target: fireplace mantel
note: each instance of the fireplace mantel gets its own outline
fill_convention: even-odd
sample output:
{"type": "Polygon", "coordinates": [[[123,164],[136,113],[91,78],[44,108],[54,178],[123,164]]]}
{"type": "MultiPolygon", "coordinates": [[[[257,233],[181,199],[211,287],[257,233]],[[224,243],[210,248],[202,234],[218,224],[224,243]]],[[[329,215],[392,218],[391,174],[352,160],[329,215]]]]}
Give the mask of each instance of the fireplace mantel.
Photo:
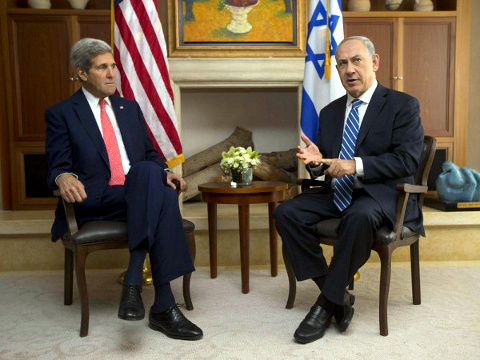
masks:
{"type": "Polygon", "coordinates": [[[169,58],[170,76],[175,86],[184,87],[199,87],[203,88],[208,87],[291,87],[299,86],[303,83],[304,61],[304,57],[300,58],[169,58]]]}

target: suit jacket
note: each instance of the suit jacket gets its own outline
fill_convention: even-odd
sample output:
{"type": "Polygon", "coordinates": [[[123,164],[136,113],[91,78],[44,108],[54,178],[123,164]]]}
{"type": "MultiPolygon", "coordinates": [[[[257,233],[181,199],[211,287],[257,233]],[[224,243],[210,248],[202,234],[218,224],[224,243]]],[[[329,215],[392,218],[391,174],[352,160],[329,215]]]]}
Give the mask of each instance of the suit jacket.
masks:
{"type": "MultiPolygon", "coordinates": [[[[396,202],[398,194],[395,186],[399,183],[414,183],[414,174],[418,167],[423,146],[424,132],[421,124],[419,103],[417,99],[407,94],[386,88],[378,84],[365,113],[357,138],[354,156],[363,158],[364,176],[359,178],[368,194],[378,202],[391,226],[395,223],[396,202]]],[[[324,158],[338,158],[340,151],[342,139],[347,97],[346,95],[329,104],[320,112],[317,145],[324,158]]],[[[416,197],[410,197],[407,211],[406,222],[408,226],[424,235],[422,215],[416,197]]],[[[327,177],[328,184],[332,178],[327,177]]]]}
{"type": "MultiPolygon", "coordinates": [[[[48,177],[48,186],[53,189],[57,188],[55,181],[56,177],[63,173],[74,173],[83,184],[88,197],[81,205],[75,204],[84,208],[99,208],[101,204],[101,196],[107,187],[111,175],[106,147],[92,111],[81,89],[69,98],[57,104],[46,110],[45,115],[47,129],[46,134],[46,155],[49,168],[48,177]]],[[[153,161],[164,169],[167,167],[162,158],[154,148],[147,131],[143,115],[137,102],[112,95],[110,99],[122,136],[126,151],[131,165],[141,161],[153,161]]],[[[57,240],[67,229],[63,208],[60,201],[57,207],[56,218],[52,228],[52,239],[57,240]]],[[[163,179],[166,184],[166,173],[163,179]]]]}

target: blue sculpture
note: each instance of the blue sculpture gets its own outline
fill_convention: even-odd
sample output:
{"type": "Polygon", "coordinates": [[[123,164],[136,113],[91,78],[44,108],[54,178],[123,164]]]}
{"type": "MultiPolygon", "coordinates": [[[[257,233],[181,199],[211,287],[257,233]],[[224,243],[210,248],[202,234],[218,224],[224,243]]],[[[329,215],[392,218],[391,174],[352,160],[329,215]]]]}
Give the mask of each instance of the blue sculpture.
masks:
{"type": "Polygon", "coordinates": [[[453,202],[465,202],[480,201],[480,173],[477,171],[466,167],[459,169],[460,168],[451,161],[447,161],[442,164],[442,172],[436,180],[436,187],[439,200],[453,202]]]}

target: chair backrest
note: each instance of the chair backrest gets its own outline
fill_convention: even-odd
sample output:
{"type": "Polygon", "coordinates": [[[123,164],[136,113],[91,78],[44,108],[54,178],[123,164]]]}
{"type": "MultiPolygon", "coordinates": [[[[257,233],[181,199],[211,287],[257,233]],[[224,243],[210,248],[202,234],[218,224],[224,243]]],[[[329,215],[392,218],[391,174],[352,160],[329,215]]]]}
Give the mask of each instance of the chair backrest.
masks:
{"type": "Polygon", "coordinates": [[[427,135],[424,137],[424,141],[423,148],[418,168],[415,174],[415,184],[424,186],[427,185],[427,182],[434,158],[435,155],[437,142],[435,138],[427,135]]]}
{"type": "MultiPolygon", "coordinates": [[[[417,171],[414,176],[416,185],[427,186],[428,178],[431,169],[435,154],[437,145],[437,142],[435,138],[431,136],[425,135],[424,140],[423,148],[419,164],[417,171]]],[[[426,194],[421,194],[418,200],[421,207],[423,206],[423,201],[426,194]]]]}

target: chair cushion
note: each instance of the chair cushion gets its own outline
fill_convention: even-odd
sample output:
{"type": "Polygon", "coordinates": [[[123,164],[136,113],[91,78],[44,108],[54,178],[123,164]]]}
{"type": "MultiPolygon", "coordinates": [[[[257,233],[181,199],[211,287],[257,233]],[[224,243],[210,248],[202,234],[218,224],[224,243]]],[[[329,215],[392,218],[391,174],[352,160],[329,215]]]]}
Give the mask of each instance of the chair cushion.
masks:
{"type": "MultiPolygon", "coordinates": [[[[71,239],[72,243],[76,245],[85,245],[112,242],[121,242],[128,241],[128,236],[127,225],[125,222],[111,221],[90,221],[92,222],[85,223],[77,233],[71,239]]],[[[194,223],[186,219],[182,219],[183,230],[185,234],[195,231],[195,227],[194,223]]]]}
{"type": "Polygon", "coordinates": [[[76,245],[85,245],[112,242],[124,242],[128,241],[128,236],[127,225],[125,222],[111,221],[91,221],[83,225],[76,234],[72,237],[71,241],[76,245]]]}
{"type": "MultiPolygon", "coordinates": [[[[323,237],[327,237],[334,238],[338,237],[337,233],[337,229],[341,222],[340,218],[327,219],[329,220],[320,221],[316,226],[318,234],[323,237]]],[[[386,227],[383,227],[378,230],[375,238],[375,242],[381,244],[387,245],[391,243],[396,240],[396,233],[386,227]]],[[[402,230],[402,239],[409,238],[409,237],[418,236],[418,234],[407,227],[405,225],[402,230]]]]}
{"type": "Polygon", "coordinates": [[[194,231],[195,230],[195,226],[194,223],[188,220],[182,218],[182,222],[183,228],[184,233],[189,233],[194,231]]]}

